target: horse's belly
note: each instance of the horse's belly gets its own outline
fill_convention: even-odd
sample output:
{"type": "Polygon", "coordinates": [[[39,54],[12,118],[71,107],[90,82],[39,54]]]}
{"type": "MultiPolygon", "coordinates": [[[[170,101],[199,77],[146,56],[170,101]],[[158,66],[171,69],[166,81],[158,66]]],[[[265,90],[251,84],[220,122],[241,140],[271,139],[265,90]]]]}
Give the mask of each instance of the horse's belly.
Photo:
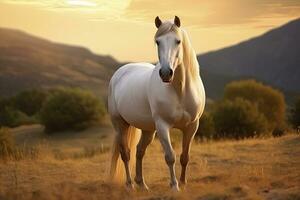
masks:
{"type": "Polygon", "coordinates": [[[135,127],[140,129],[147,130],[155,130],[155,126],[150,109],[150,107],[148,111],[147,106],[147,105],[140,104],[135,102],[135,105],[133,106],[129,106],[129,104],[128,104],[124,106],[120,106],[119,111],[120,114],[126,122],[135,127]]]}
{"type": "Polygon", "coordinates": [[[140,129],[147,130],[154,130],[155,128],[148,100],[146,88],[147,86],[147,81],[152,71],[152,67],[134,66],[127,69],[125,68],[127,72],[123,73],[122,77],[117,84],[115,88],[115,92],[114,96],[117,107],[119,113],[126,122],[133,126],[140,129]]]}
{"type": "Polygon", "coordinates": [[[137,128],[144,130],[150,131],[154,131],[156,128],[155,129],[155,124],[153,120],[151,119],[153,118],[149,119],[140,119],[132,118],[128,117],[126,121],[131,125],[137,128]]]}

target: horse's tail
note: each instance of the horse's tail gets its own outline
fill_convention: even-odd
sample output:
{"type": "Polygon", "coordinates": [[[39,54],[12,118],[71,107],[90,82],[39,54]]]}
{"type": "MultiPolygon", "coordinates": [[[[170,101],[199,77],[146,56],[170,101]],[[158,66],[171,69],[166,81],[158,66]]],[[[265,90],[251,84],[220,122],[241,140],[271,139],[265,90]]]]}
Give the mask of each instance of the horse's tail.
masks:
{"type": "MultiPolygon", "coordinates": [[[[118,137],[116,134],[113,145],[112,149],[112,153],[110,169],[110,176],[111,180],[115,182],[119,182],[119,183],[124,181],[124,174],[125,172],[123,162],[120,155],[120,146],[118,142],[118,137]]],[[[132,126],[130,126],[128,130],[127,138],[128,140],[128,146],[130,150],[130,169],[134,169],[133,168],[135,162],[136,150],[136,146],[138,142],[140,136],[139,132],[141,131],[140,130],[132,126]]]]}

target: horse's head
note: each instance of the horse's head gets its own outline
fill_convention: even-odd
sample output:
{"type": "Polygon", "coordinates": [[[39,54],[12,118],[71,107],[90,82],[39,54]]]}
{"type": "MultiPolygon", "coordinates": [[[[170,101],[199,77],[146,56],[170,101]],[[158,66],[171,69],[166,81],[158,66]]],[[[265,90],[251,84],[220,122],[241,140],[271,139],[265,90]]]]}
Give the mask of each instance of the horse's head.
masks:
{"type": "Polygon", "coordinates": [[[176,68],[181,63],[183,58],[182,41],[182,37],[180,29],[179,30],[180,24],[180,20],[176,15],[173,22],[169,21],[163,22],[157,16],[155,19],[155,24],[158,29],[155,35],[155,41],[157,45],[158,51],[158,56],[161,67],[159,71],[159,74],[163,82],[170,82],[173,80],[173,76],[176,68]]]}

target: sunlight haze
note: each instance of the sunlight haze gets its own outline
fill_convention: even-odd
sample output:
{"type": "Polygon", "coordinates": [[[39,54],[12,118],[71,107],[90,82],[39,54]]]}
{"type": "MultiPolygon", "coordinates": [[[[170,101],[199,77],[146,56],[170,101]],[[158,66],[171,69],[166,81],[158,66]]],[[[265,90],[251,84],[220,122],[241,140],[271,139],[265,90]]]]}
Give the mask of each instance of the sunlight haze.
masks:
{"type": "Polygon", "coordinates": [[[154,23],[154,19],[158,14],[162,20],[173,19],[175,14],[180,17],[182,25],[188,32],[197,53],[201,53],[231,45],[258,35],[298,17],[300,12],[300,1],[294,0],[267,0],[263,1],[255,0],[247,0],[243,1],[237,0],[222,1],[210,0],[195,0],[175,1],[169,0],[163,1],[143,0],[53,0],[0,0],[0,27],[16,29],[57,42],[83,46],[88,48],[97,53],[111,55],[121,61],[157,61],[156,50],[153,39],[156,29],[154,23]]]}

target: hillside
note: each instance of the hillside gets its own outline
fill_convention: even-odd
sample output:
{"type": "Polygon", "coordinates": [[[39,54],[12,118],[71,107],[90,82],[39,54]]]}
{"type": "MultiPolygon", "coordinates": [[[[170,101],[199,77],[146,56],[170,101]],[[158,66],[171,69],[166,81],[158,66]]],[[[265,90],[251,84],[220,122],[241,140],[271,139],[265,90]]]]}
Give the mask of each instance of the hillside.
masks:
{"type": "MultiPolygon", "coordinates": [[[[11,95],[28,88],[61,86],[77,86],[93,90],[97,95],[105,95],[109,78],[116,69],[121,64],[112,57],[97,55],[85,48],[55,43],[15,30],[0,28],[0,95],[11,95]]],[[[212,99],[216,99],[222,96],[224,86],[230,81],[248,78],[254,78],[267,84],[271,85],[284,91],[288,100],[296,94],[300,92],[300,54],[300,19],[298,19],[278,28],[272,30],[260,36],[230,47],[200,55],[198,57],[201,69],[200,71],[208,97],[212,99]]]]}
{"type": "Polygon", "coordinates": [[[80,47],[60,44],[52,42],[36,37],[30,35],[23,32],[9,29],[0,28],[0,95],[10,95],[27,88],[62,86],[78,86],[90,89],[94,91],[98,94],[104,94],[106,90],[108,79],[119,64],[115,59],[109,56],[101,56],[93,53],[87,49],[80,47]]]}
{"type": "MultiPolygon", "coordinates": [[[[0,159],[0,199],[101,199],[153,199],[214,200],[257,199],[278,200],[295,200],[300,198],[300,162],[299,158],[300,154],[300,140],[299,135],[288,135],[280,138],[258,139],[253,139],[238,141],[223,141],[203,143],[194,142],[191,150],[190,163],[188,173],[188,183],[185,189],[178,193],[172,193],[169,187],[169,174],[162,149],[157,138],[147,149],[144,162],[144,175],[151,192],[139,191],[130,192],[122,186],[112,184],[107,179],[107,172],[109,161],[112,134],[110,127],[94,127],[84,131],[75,133],[70,132],[62,134],[46,135],[41,126],[35,125],[33,126],[20,127],[12,130],[17,144],[24,148],[30,148],[21,160],[17,161],[9,160],[4,162],[0,159]]],[[[177,176],[179,176],[180,168],[179,156],[181,151],[181,143],[177,140],[173,140],[173,145],[177,154],[176,168],[177,176]]],[[[172,139],[177,138],[172,135],[172,139]]]]}
{"type": "Polygon", "coordinates": [[[287,92],[296,93],[300,93],[300,36],[300,19],[297,19],[257,37],[226,48],[204,54],[198,56],[198,59],[203,72],[211,75],[205,78],[209,79],[216,77],[215,85],[207,84],[207,89],[211,91],[211,87],[214,87],[221,91],[224,87],[224,81],[221,81],[225,78],[225,83],[229,80],[241,79],[241,77],[250,77],[264,82],[287,92]],[[222,77],[220,82],[218,81],[218,77],[222,77]]]}

